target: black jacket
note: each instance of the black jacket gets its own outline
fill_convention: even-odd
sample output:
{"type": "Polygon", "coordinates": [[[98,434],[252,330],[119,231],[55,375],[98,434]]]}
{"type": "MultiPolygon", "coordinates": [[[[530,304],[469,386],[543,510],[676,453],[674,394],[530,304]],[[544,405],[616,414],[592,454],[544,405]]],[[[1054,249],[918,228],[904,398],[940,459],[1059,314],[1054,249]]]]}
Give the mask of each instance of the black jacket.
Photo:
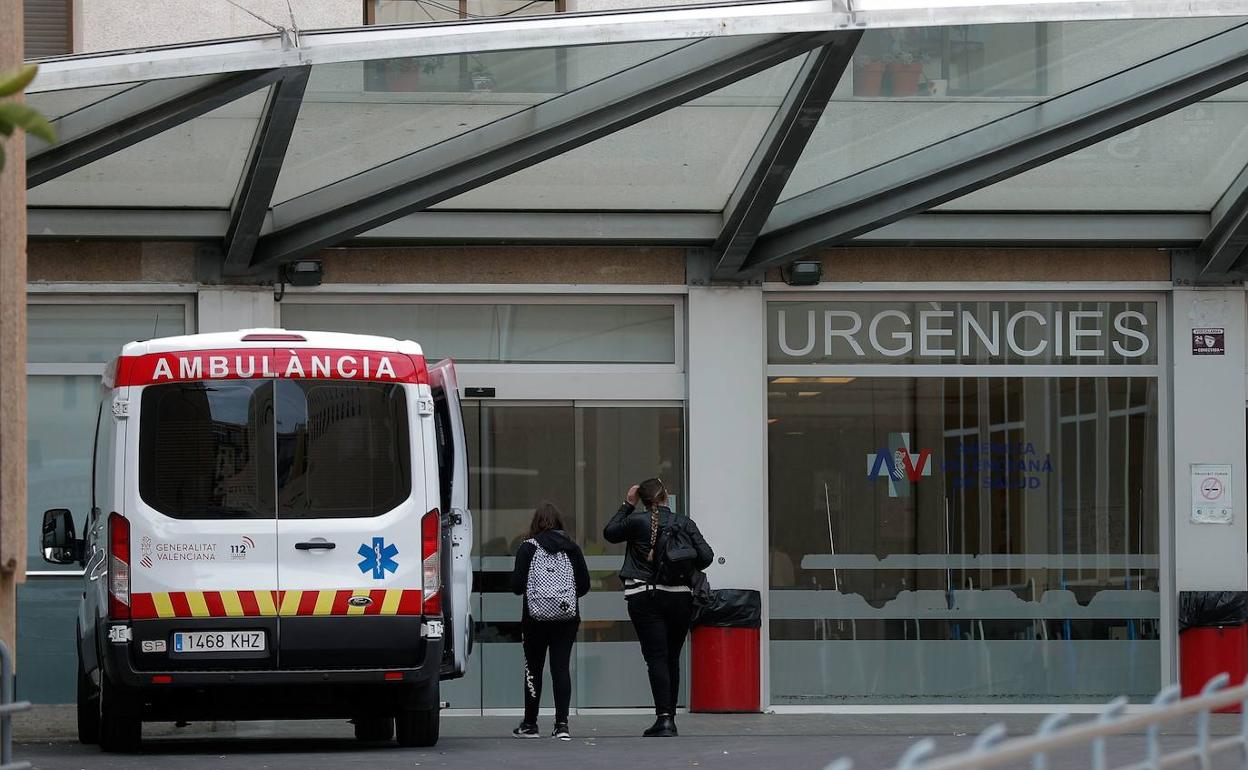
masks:
{"type": "MultiPolygon", "coordinates": [[[[583,597],[590,591],[590,576],[582,550],[565,532],[557,530],[549,530],[538,534],[534,539],[548,553],[566,552],[572,565],[577,597],[583,597]]],[[[518,595],[524,595],[527,588],[528,577],[532,561],[536,551],[536,546],[526,540],[518,547],[511,579],[511,590],[518,595]]],[[[527,600],[524,604],[523,618],[528,619],[527,600]]]]}
{"type": "MultiPolygon", "coordinates": [[[[605,540],[611,543],[627,542],[623,565],[619,572],[621,579],[633,579],[649,582],[653,579],[654,565],[647,559],[650,549],[650,514],[645,511],[635,512],[632,506],[624,502],[606,525],[603,534],[605,540]]],[[[696,565],[698,569],[704,569],[712,563],[714,555],[712,548],[706,542],[695,523],[688,516],[677,516],[667,507],[659,507],[660,539],[664,528],[680,528],[688,532],[697,552],[696,565]]]]}

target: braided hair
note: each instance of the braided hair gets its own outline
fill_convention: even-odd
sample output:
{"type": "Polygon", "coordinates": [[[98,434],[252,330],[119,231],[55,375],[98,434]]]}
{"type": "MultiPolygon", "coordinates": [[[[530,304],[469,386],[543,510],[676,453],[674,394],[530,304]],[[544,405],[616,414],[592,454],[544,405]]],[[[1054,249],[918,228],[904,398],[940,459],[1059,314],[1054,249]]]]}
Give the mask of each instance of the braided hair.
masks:
{"type": "Polygon", "coordinates": [[[667,500],[667,491],[661,479],[652,478],[640,483],[638,491],[638,495],[643,505],[650,514],[650,536],[649,551],[647,561],[654,561],[655,551],[659,530],[660,515],[658,505],[667,500]]]}

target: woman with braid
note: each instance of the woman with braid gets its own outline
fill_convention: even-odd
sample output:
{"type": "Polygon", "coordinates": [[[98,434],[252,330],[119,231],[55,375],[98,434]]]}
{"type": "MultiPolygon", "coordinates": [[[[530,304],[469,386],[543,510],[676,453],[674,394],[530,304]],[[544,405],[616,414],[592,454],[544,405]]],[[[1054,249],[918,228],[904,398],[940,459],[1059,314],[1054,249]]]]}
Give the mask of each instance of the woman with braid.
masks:
{"type": "Polygon", "coordinates": [[[657,582],[658,550],[666,538],[665,534],[680,529],[688,535],[696,550],[695,567],[705,569],[713,561],[713,552],[691,519],[677,516],[667,507],[668,495],[661,479],[653,478],[631,487],[619,509],[604,528],[604,539],[612,543],[627,543],[623,565],[619,573],[622,581],[630,618],[633,622],[647,667],[657,718],[655,724],[644,732],[645,737],[670,737],[678,735],[674,717],[679,685],[679,662],[682,648],[690,628],[692,612],[692,593],[689,585],[668,585],[657,582]],[[635,510],[639,500],[645,510],[635,510]]]}

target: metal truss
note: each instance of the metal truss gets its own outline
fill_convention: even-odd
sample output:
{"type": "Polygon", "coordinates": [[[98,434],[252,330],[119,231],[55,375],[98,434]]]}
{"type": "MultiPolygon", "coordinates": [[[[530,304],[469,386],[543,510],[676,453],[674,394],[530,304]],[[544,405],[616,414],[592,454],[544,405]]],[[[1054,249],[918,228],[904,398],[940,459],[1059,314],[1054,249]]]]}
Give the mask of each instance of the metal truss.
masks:
{"type": "Polygon", "coordinates": [[[858,30],[840,34],[837,40],[810,54],[779,108],[729,200],[724,212],[724,227],[712,250],[712,280],[731,280],[747,257],[817,125],[827,104],[850,62],[863,32],[858,30]]]}
{"type": "Polygon", "coordinates": [[[154,81],[140,84],[67,115],[54,122],[60,140],[54,145],[33,148],[27,159],[27,187],[33,188],[184,123],[274,83],[280,76],[279,70],[261,70],[206,79],[192,79],[189,83],[178,81],[154,81]]]}
{"type": "Polygon", "coordinates": [[[249,270],[262,272],[336,244],[596,140],[801,55],[835,39],[837,32],[765,37],[718,38],[694,42],[534,106],[383,165],[326,186],[286,202],[273,209],[274,232],[261,238],[249,270]]]}
{"type": "Polygon", "coordinates": [[[741,277],[752,276],[828,246],[847,242],[858,236],[1028,170],[1248,81],[1248,24],[1240,26],[1002,118],[778,204],[754,248],[742,267],[741,277]]]}

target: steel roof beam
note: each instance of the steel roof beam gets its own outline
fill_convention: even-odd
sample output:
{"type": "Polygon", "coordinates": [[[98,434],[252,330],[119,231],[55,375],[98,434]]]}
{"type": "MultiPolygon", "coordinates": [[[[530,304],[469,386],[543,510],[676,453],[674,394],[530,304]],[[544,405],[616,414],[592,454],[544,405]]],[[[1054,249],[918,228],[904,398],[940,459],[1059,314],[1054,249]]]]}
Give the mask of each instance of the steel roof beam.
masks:
{"type": "Polygon", "coordinates": [[[800,35],[699,40],[562,95],[398,159],[280,204],[272,210],[276,231],[261,238],[251,268],[257,272],[299,258],[504,177],[628,127],[807,52],[834,39],[834,32],[800,35]]]}
{"type": "Polygon", "coordinates": [[[311,66],[286,69],[271,90],[265,112],[258,128],[249,159],[231,210],[230,224],[225,237],[223,273],[228,276],[245,270],[249,265],[264,224],[281,171],[309,78],[311,66]]]}
{"type": "Polygon", "coordinates": [[[279,77],[279,70],[263,70],[227,76],[188,89],[174,82],[144,83],[70,114],[55,123],[68,129],[68,134],[63,133],[59,142],[27,157],[27,187],[33,188],[186,122],[271,84],[279,77]]]}
{"type": "Polygon", "coordinates": [[[1212,224],[1208,234],[1197,249],[1196,254],[1200,264],[1197,279],[1212,279],[1245,269],[1245,254],[1248,249],[1248,167],[1242,169],[1214,208],[1212,224]]]}
{"type": "Polygon", "coordinates": [[[741,272],[747,278],[825,247],[835,245],[1021,173],[1248,81],[1248,25],[1242,25],[1015,113],[778,204],[741,272]]]}
{"type": "Polygon", "coordinates": [[[420,56],[709,37],[860,29],[927,27],[955,25],[1243,16],[1243,0],[1129,0],[1074,2],[999,0],[992,2],[946,2],[883,0],[853,0],[852,4],[844,0],[787,0],[783,2],[735,2],[656,8],[342,29],[300,31],[297,48],[276,33],[226,40],[54,58],[41,62],[41,71],[28,93],[255,69],[420,56]]]}
{"type": "Polygon", "coordinates": [[[857,30],[841,33],[835,41],[810,54],[779,108],[746,168],[725,208],[723,229],[712,249],[712,280],[730,280],[740,268],[752,248],[817,125],[832,95],[850,62],[864,32],[857,30]]]}

